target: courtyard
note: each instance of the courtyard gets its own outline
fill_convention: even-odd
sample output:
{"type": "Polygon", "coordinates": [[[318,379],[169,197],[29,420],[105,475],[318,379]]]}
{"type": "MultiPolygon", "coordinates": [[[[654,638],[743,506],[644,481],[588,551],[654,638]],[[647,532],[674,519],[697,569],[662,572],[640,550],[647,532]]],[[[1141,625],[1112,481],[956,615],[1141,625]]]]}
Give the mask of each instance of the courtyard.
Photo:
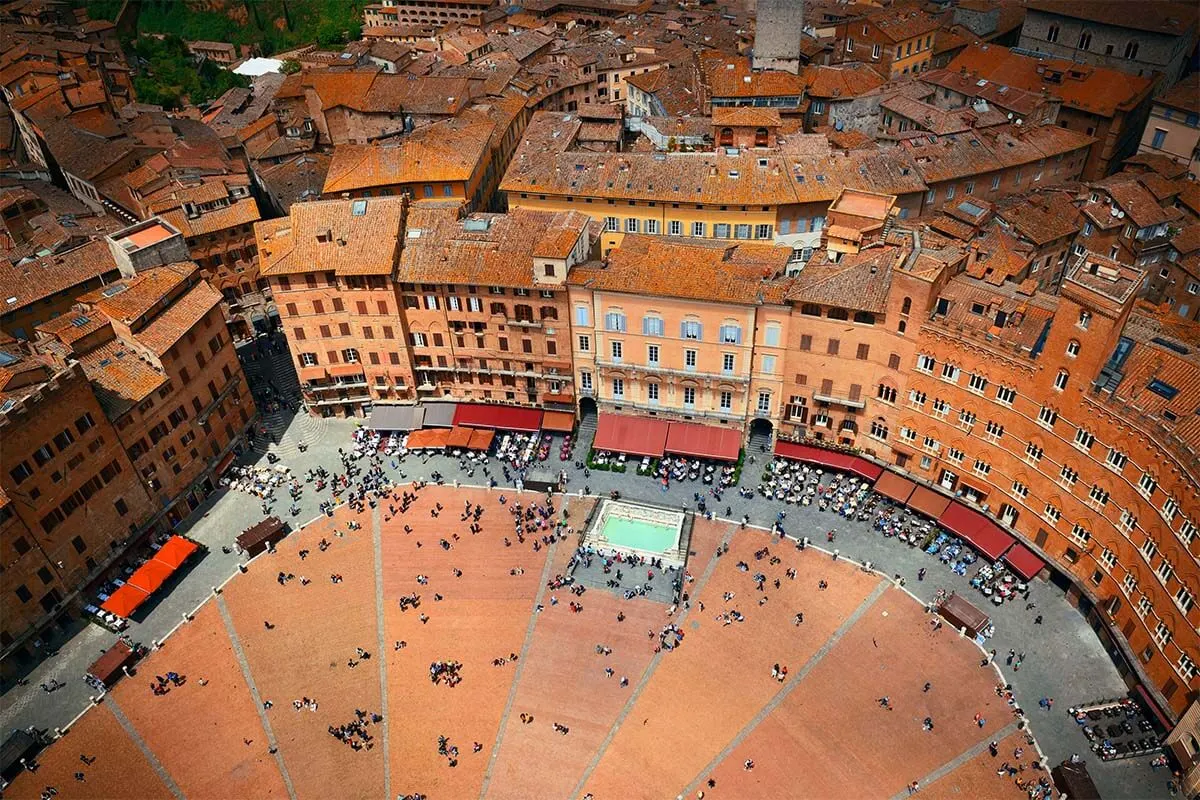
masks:
{"type": "MultiPolygon", "coordinates": [[[[301,529],[214,595],[246,559],[221,549],[263,516],[257,497],[226,489],[216,492],[180,530],[209,548],[130,629],[135,641],[167,643],[43,755],[43,768],[18,785],[34,796],[46,785],[97,797],[104,768],[129,791],[134,774],[147,781],[145,795],[209,796],[236,778],[304,797],[341,782],[363,781],[364,797],[433,791],[446,796],[670,796],[717,781],[717,796],[783,796],[803,785],[807,794],[895,795],[916,779],[925,793],[982,796],[1014,790],[986,749],[991,740],[1035,758],[1007,705],[991,691],[1001,676],[979,665],[984,653],[946,628],[931,634],[923,606],[942,588],[982,602],[967,581],[923,553],[831,513],[728,492],[712,506],[717,520],[697,518],[690,546],[691,606],[670,614],[663,595],[626,599],[599,586],[581,596],[582,614],[548,602],[545,577],[563,572],[574,545],[512,549],[499,544],[507,518],[497,498],[528,502],[542,495],[465,487],[487,481],[449,456],[434,455],[381,464],[388,479],[399,485],[439,472],[447,486],[427,488],[406,517],[439,528],[427,505],[439,501],[454,515],[466,496],[486,508],[487,532],[443,548],[406,546],[413,537],[377,511],[359,516],[364,527],[321,552],[346,579],[335,585],[314,562],[307,596],[274,583],[280,569],[302,574],[297,554],[345,523],[348,508],[326,518],[317,492],[307,485],[293,517],[282,500],[273,511],[301,529]],[[356,708],[380,712],[387,722],[383,748],[354,753],[324,732],[356,708]],[[201,704],[200,676],[215,687],[220,674],[230,699],[205,712],[222,733],[193,740],[172,728],[185,716],[167,707],[201,704]],[[760,607],[750,575],[733,567],[765,546],[797,575],[760,607]],[[77,787],[72,777],[85,743],[123,731],[127,739],[77,787]],[[431,660],[460,660],[468,677],[453,691],[422,681],[431,660]],[[150,694],[147,677],[167,670],[188,674],[192,680],[163,698],[150,694]],[[672,653],[653,653],[653,633],[673,618],[687,639],[672,653]],[[320,698],[319,724],[295,725],[291,695],[320,698]],[[396,598],[419,588],[430,623],[397,610],[396,598]],[[713,621],[730,590],[747,622],[729,627],[713,621]],[[834,527],[840,563],[815,546],[800,554],[791,540],[805,536],[822,545],[834,527]],[[459,766],[449,770],[435,747],[440,733],[464,750],[459,766]],[[851,562],[870,562],[886,577],[904,577],[903,590],[851,562]],[[344,665],[360,646],[376,656],[348,671],[344,665]],[[602,671],[606,663],[630,684],[622,695],[602,671]],[[786,540],[766,533],[783,509],[786,540]],[[791,668],[783,685],[769,674],[777,661],[791,668]],[[886,714],[875,702],[884,694],[901,713],[886,714]],[[498,668],[491,661],[516,653],[522,658],[498,668]],[[412,584],[416,574],[431,575],[429,588],[412,584]],[[593,650],[601,642],[613,650],[603,661],[593,650]],[[729,542],[729,555],[713,557],[720,541],[729,542]],[[550,730],[551,720],[569,727],[567,736],[550,730]],[[987,719],[983,730],[972,727],[975,712],[987,719]],[[284,711],[260,712],[267,698],[284,711]],[[536,725],[522,726],[520,713],[533,714],[536,725]],[[828,592],[815,586],[828,573],[828,592]],[[552,745],[555,761],[540,757],[552,745]]],[[[1125,685],[1093,632],[1056,586],[1035,580],[1029,601],[990,609],[997,630],[988,644],[1050,765],[1087,750],[1087,741],[1065,710],[1072,704],[1125,695],[1125,685]],[[1026,654],[1019,673],[1003,663],[1009,648],[1026,654]],[[1043,696],[1057,699],[1052,712],[1038,707],[1043,696]]],[[[81,676],[116,635],[90,625],[45,647],[55,652],[30,669],[27,686],[6,686],[0,718],[3,728],[63,728],[88,707],[95,692],[81,676]],[[38,686],[53,679],[66,685],[49,695],[38,686]]],[[[284,408],[263,415],[267,432],[239,464],[265,463],[270,451],[296,475],[338,465],[339,449],[349,449],[356,421],[295,416],[284,408]]],[[[674,483],[666,490],[647,476],[576,470],[591,442],[579,441],[571,460],[546,462],[567,472],[573,518],[608,493],[671,509],[694,509],[698,483],[674,483]]],[[[1151,772],[1148,757],[1104,764],[1091,756],[1088,766],[1106,797],[1166,796],[1167,774],[1151,772]]],[[[741,485],[754,486],[766,455],[750,453],[741,485]]]]}

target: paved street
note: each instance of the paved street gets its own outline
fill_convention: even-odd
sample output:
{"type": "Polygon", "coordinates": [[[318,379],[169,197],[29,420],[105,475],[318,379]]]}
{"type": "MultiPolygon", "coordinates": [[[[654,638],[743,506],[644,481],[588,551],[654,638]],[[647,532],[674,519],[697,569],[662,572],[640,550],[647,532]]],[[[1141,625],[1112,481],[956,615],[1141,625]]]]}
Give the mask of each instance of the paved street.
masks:
{"type": "MultiPolygon", "coordinates": [[[[1049,761],[1055,764],[1076,751],[1088,756],[1086,739],[1065,711],[1072,704],[1127,694],[1125,686],[1107,654],[1080,614],[1067,603],[1061,591],[1043,581],[1034,582],[1031,599],[1037,607],[1028,612],[1021,601],[990,608],[997,632],[991,641],[1049,761]],[[1020,671],[1014,673],[1002,663],[1010,647],[1027,655],[1020,671]],[[1055,711],[1047,712],[1037,706],[1041,696],[1055,697],[1055,711]],[[1032,623],[1039,612],[1045,624],[1032,623]]],[[[853,523],[813,507],[788,506],[761,498],[743,499],[733,490],[709,505],[721,516],[749,516],[752,526],[770,526],[781,508],[788,512],[783,526],[790,536],[807,536],[824,546],[826,530],[837,528],[836,546],[844,557],[871,562],[886,574],[905,576],[907,589],[929,602],[939,588],[960,592],[983,608],[983,597],[969,587],[969,577],[956,576],[930,555],[872,532],[869,523],[853,523]],[[920,568],[929,570],[924,582],[916,579],[920,568]]],[[[222,551],[239,533],[264,517],[257,497],[221,488],[179,530],[208,547],[208,552],[162,589],[148,612],[140,612],[129,628],[133,638],[147,644],[163,637],[234,572],[244,557],[222,551]]],[[[81,679],[91,661],[115,640],[115,635],[88,624],[29,674],[29,686],[5,688],[0,707],[0,731],[33,725],[47,729],[62,726],[87,707],[89,695],[96,692],[81,679]],[[48,696],[38,685],[56,678],[67,686],[48,696]]],[[[298,477],[321,464],[334,471],[339,467],[338,448],[348,448],[357,421],[294,416],[286,409],[263,414],[263,423],[275,441],[261,439],[237,464],[267,464],[266,452],[274,452],[298,477]],[[299,451],[301,441],[308,445],[307,452],[299,451]]],[[[568,469],[570,491],[606,495],[614,489],[627,498],[678,508],[694,508],[693,495],[700,483],[674,483],[665,494],[654,479],[637,476],[632,466],[626,474],[594,472],[586,478],[568,462],[559,462],[556,443],[546,464],[553,470],[568,469]]],[[[1106,765],[1089,756],[1091,771],[1106,797],[1166,796],[1166,773],[1151,773],[1146,757],[1106,765]]],[[[384,468],[397,483],[440,471],[448,482],[486,484],[484,474],[466,475],[452,456],[409,457],[396,468],[387,463],[384,468]]],[[[299,501],[300,514],[289,517],[287,492],[280,490],[273,512],[297,526],[318,516],[320,498],[310,484],[299,501]]],[[[248,364],[251,388],[258,389],[266,379],[282,386],[289,371],[284,354],[248,364]]],[[[753,464],[747,461],[741,485],[757,486],[766,455],[758,453],[753,464]]],[[[573,458],[583,459],[590,441],[580,441],[573,458]]]]}

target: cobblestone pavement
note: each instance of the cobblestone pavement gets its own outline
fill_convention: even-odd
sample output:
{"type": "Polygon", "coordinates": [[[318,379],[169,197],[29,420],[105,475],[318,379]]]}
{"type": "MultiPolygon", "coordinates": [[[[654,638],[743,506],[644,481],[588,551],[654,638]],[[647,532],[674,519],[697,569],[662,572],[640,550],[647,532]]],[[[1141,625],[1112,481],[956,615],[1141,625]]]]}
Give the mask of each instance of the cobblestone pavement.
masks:
{"type": "MultiPolygon", "coordinates": [[[[1126,695],[1126,688],[1108,655],[1079,612],[1068,604],[1062,591],[1044,581],[1034,581],[1031,590],[1032,611],[1022,601],[989,608],[997,630],[990,642],[1050,763],[1057,763],[1075,752],[1088,756],[1087,741],[1065,710],[1073,704],[1126,695]],[[1002,665],[1009,647],[1026,654],[1019,673],[1002,665]],[[1055,698],[1055,712],[1040,709],[1037,700],[1046,696],[1055,698]],[[1034,625],[1036,614],[1041,614],[1045,624],[1034,625]]],[[[744,500],[733,490],[708,506],[719,515],[737,520],[746,514],[752,526],[767,527],[785,510],[784,529],[790,537],[806,536],[824,546],[827,530],[837,529],[836,546],[844,557],[871,563],[886,574],[905,577],[907,588],[923,601],[931,601],[939,588],[960,592],[973,602],[983,602],[965,577],[956,576],[930,555],[872,532],[869,523],[852,522],[812,507],[789,506],[759,497],[744,500]],[[929,571],[924,581],[916,580],[922,566],[929,571]]],[[[233,573],[244,557],[221,549],[231,547],[237,535],[264,517],[257,497],[223,488],[210,497],[178,530],[209,547],[207,553],[161,590],[147,612],[140,612],[129,628],[133,639],[148,643],[164,637],[233,573]]],[[[117,637],[89,624],[65,641],[47,643],[58,650],[30,671],[27,686],[7,687],[0,699],[0,729],[61,727],[85,709],[94,690],[81,680],[88,666],[117,637]],[[48,696],[38,685],[55,678],[66,686],[48,696]]],[[[338,449],[348,449],[357,420],[318,419],[284,410],[264,412],[263,422],[274,441],[262,439],[236,463],[267,465],[266,452],[276,453],[297,477],[318,466],[339,467],[338,449]]],[[[557,441],[551,448],[550,469],[567,471],[569,492],[605,495],[614,490],[628,498],[675,508],[695,509],[694,493],[702,488],[700,483],[675,483],[665,492],[652,478],[637,476],[632,468],[625,474],[594,472],[585,477],[570,461],[559,462],[557,441]]],[[[1148,757],[1104,764],[1089,756],[1090,770],[1106,798],[1167,796],[1165,772],[1151,772],[1148,757]]],[[[440,472],[447,482],[482,485],[490,477],[480,469],[469,475],[454,457],[438,455],[385,463],[385,470],[397,483],[440,472]]],[[[318,494],[309,484],[298,501],[300,514],[289,516],[285,491],[271,510],[296,527],[320,516],[318,494]]],[[[753,488],[768,457],[761,452],[748,456],[740,485],[753,488]]],[[[286,358],[285,354],[248,368],[253,389],[275,368],[268,362],[286,358]]],[[[583,460],[591,441],[579,441],[572,458],[583,460]]]]}

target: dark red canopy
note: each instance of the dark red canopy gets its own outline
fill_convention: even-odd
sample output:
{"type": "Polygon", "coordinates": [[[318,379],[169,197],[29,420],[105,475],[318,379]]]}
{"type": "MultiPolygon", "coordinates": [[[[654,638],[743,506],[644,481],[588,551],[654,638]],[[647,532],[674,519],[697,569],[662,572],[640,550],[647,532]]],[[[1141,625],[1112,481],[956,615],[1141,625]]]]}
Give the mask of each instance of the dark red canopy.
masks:
{"type": "Polygon", "coordinates": [[[541,427],[543,411],[539,409],[510,406],[481,404],[459,404],[456,409],[453,422],[455,426],[496,429],[523,432],[538,432],[541,427]]]}
{"type": "Polygon", "coordinates": [[[1018,542],[1004,556],[1004,560],[1013,571],[1024,580],[1030,580],[1042,570],[1046,565],[1044,561],[1023,544],[1018,542]]]}
{"type": "Polygon", "coordinates": [[[938,524],[955,534],[965,539],[978,551],[992,561],[996,561],[1016,540],[983,514],[960,503],[954,502],[949,505],[946,510],[938,519],[938,524]]]}
{"type": "Polygon", "coordinates": [[[640,456],[661,457],[664,453],[670,425],[666,421],[652,418],[602,413],[599,417],[593,444],[594,449],[640,456]]]}
{"type": "Polygon", "coordinates": [[[736,461],[741,447],[741,433],[737,429],[688,423],[673,423],[669,427],[665,447],[666,452],[678,455],[700,458],[707,458],[728,461],[736,461]]]}

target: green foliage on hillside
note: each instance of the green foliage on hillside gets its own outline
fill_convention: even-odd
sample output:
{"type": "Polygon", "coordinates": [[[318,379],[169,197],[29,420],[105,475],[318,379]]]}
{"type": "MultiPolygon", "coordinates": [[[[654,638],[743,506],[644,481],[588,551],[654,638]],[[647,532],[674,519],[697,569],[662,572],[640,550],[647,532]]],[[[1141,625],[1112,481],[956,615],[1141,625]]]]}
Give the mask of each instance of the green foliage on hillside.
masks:
{"type": "MultiPolygon", "coordinates": [[[[224,0],[225,11],[207,10],[184,0],[143,0],[138,20],[139,34],[174,34],[187,41],[204,40],[257,46],[264,56],[299,46],[314,43],[324,46],[337,45],[358,39],[361,34],[362,10],[369,0],[224,0]]],[[[88,0],[88,13],[94,18],[114,19],[122,6],[120,0],[88,0]]]]}
{"type": "Polygon", "coordinates": [[[169,35],[162,38],[143,36],[126,46],[131,61],[138,60],[138,67],[133,79],[135,94],[140,102],[161,105],[168,109],[179,109],[188,101],[198,105],[218,97],[230,88],[249,86],[249,79],[235,74],[209,61],[205,61],[198,68],[181,37],[169,35]]]}

